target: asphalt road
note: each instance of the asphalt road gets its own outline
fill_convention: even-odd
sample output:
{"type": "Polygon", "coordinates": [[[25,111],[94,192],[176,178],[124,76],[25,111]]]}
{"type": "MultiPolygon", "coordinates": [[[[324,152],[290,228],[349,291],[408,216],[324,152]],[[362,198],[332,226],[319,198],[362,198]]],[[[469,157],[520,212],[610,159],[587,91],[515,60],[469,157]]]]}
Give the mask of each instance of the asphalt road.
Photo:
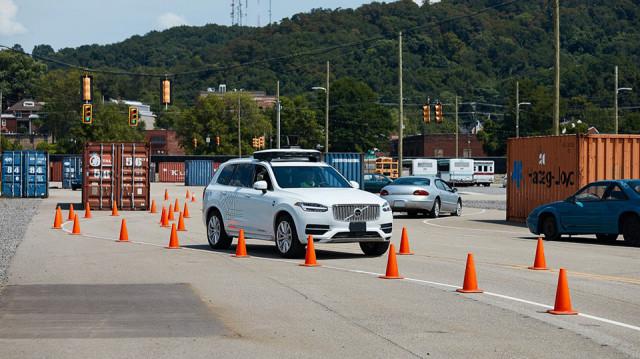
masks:
{"type": "MultiPolygon", "coordinates": [[[[319,268],[298,267],[299,260],[284,260],[277,256],[272,243],[248,240],[249,258],[233,258],[230,251],[211,251],[207,245],[200,213],[201,187],[197,189],[186,231],[179,234],[182,250],[168,250],[169,230],[159,227],[159,216],[141,212],[122,212],[120,217],[111,217],[108,212],[93,212],[94,218],[81,221],[82,236],[70,236],[71,222],[64,224],[65,231],[50,229],[56,203],[80,202],[80,193],[53,189],[33,219],[9,269],[9,284],[0,294],[0,358],[47,357],[273,357],[283,358],[316,357],[478,357],[529,358],[640,357],[640,248],[601,244],[589,237],[544,243],[549,271],[530,271],[537,243],[524,227],[505,224],[503,211],[468,208],[462,216],[431,219],[397,217],[394,223],[394,243],[398,246],[402,226],[407,226],[413,256],[398,256],[399,269],[405,280],[384,280],[377,277],[384,272],[387,258],[364,258],[356,244],[316,245],[319,268]],[[554,302],[558,273],[560,267],[567,269],[572,302],[579,316],[553,316],[545,312],[554,302]],[[473,251],[481,294],[461,294],[454,291],[462,284],[467,253],[473,251]],[[116,243],[121,219],[126,217],[131,243],[116,243]]],[[[153,184],[153,198],[159,200],[165,187],[183,202],[185,187],[153,184]]]]}

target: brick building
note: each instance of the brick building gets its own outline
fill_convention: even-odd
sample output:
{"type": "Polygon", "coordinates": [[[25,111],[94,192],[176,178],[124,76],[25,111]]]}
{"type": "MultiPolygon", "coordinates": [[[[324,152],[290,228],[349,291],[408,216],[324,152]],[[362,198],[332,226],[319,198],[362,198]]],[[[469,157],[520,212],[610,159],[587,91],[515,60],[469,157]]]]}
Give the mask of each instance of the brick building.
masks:
{"type": "MultiPolygon", "coordinates": [[[[452,158],[456,157],[456,143],[455,134],[428,134],[426,135],[418,135],[405,137],[403,143],[403,157],[447,158],[452,158]]],[[[487,155],[483,148],[482,144],[477,138],[475,134],[467,133],[469,134],[459,134],[458,147],[459,149],[458,156],[462,158],[479,157],[486,157],[487,155]]],[[[392,141],[392,147],[391,156],[397,156],[398,141],[396,139],[392,141]]]]}
{"type": "MultiPolygon", "coordinates": [[[[239,90],[244,94],[249,95],[256,103],[261,110],[269,109],[274,107],[276,103],[277,99],[276,97],[271,95],[267,95],[265,91],[253,91],[239,90]]],[[[213,96],[224,97],[228,92],[225,84],[219,85],[217,92],[215,88],[209,88],[205,91],[200,91],[200,97],[213,96]]],[[[235,89],[232,93],[237,91],[235,89]]]]}
{"type": "Polygon", "coordinates": [[[176,131],[172,130],[154,129],[156,130],[145,130],[145,141],[150,143],[150,147],[151,155],[184,155],[185,153],[183,149],[179,146],[179,142],[177,136],[176,131]]]}
{"type": "Polygon", "coordinates": [[[6,111],[2,111],[0,125],[0,130],[2,133],[32,135],[38,133],[38,128],[34,121],[40,118],[39,114],[42,110],[44,103],[36,101],[32,99],[23,99],[6,109],[6,111]]]}

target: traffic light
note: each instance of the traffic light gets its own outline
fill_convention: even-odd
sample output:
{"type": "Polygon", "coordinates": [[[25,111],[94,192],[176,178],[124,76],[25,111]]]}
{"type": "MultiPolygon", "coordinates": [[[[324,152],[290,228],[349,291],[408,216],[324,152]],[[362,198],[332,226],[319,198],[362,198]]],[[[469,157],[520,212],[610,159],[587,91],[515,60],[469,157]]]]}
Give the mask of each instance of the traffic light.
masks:
{"type": "Polygon", "coordinates": [[[81,78],[81,87],[82,101],[88,103],[92,101],[92,76],[87,75],[83,75],[81,78]]]}
{"type": "Polygon", "coordinates": [[[431,123],[430,122],[430,104],[427,103],[423,105],[423,121],[427,124],[431,123]]]}
{"type": "Polygon", "coordinates": [[[252,146],[254,149],[258,149],[259,147],[259,139],[254,137],[253,139],[252,137],[252,146]]]}
{"type": "Polygon", "coordinates": [[[266,137],[262,136],[258,138],[259,142],[258,141],[259,148],[264,149],[265,147],[265,138],[266,137]]]}
{"type": "Polygon", "coordinates": [[[216,136],[215,141],[216,139],[216,145],[219,146],[220,144],[220,136],[216,136]]]}
{"type": "Polygon", "coordinates": [[[167,79],[165,79],[161,81],[162,93],[162,104],[166,105],[171,104],[171,81],[167,79]]]}
{"type": "Polygon", "coordinates": [[[82,107],[82,120],[83,124],[92,124],[92,104],[83,104],[82,107]]]}
{"type": "Polygon", "coordinates": [[[129,126],[134,127],[135,127],[138,125],[139,119],[139,112],[137,107],[130,106],[129,109],[129,126]]]}
{"type": "Polygon", "coordinates": [[[441,123],[443,122],[443,118],[442,105],[439,101],[435,105],[435,113],[436,123],[440,124],[441,123]]]}

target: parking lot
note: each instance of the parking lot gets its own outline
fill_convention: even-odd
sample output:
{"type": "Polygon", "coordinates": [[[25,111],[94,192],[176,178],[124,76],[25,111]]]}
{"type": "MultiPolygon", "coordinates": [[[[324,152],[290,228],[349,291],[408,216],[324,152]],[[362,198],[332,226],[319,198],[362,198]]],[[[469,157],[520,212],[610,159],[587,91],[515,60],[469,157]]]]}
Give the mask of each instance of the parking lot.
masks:
{"type": "MultiPolygon", "coordinates": [[[[544,243],[549,271],[531,271],[537,241],[524,226],[505,222],[505,213],[498,204],[505,198],[503,188],[461,189],[463,199],[480,208],[465,207],[462,217],[408,218],[399,212],[395,217],[393,242],[398,249],[402,227],[406,227],[414,256],[397,256],[401,280],[382,280],[388,257],[365,258],[356,244],[315,244],[319,267],[300,267],[301,260],[283,259],[277,255],[273,243],[247,239],[248,258],[234,258],[235,244],[228,252],[209,249],[200,212],[202,188],[192,187],[197,203],[189,203],[192,218],[186,220],[187,232],[178,232],[181,250],[166,249],[171,231],[158,225],[160,214],[121,211],[118,218],[106,212],[93,211],[93,218],[80,221],[81,235],[71,236],[72,222],[64,221],[63,230],[51,230],[56,204],[80,203],[80,192],[53,189],[41,203],[11,264],[7,285],[0,291],[0,357],[278,357],[558,357],[640,357],[640,248],[598,242],[593,236],[544,243]],[[573,306],[580,316],[556,316],[545,313],[554,304],[559,268],[567,268],[573,306]],[[474,254],[480,294],[461,294],[454,290],[462,285],[468,252],[474,254]],[[130,243],[117,243],[121,219],[126,218],[130,243]]],[[[185,201],[185,186],[153,183],[152,196],[160,205],[165,188],[169,191],[171,201],[185,201]]]]}

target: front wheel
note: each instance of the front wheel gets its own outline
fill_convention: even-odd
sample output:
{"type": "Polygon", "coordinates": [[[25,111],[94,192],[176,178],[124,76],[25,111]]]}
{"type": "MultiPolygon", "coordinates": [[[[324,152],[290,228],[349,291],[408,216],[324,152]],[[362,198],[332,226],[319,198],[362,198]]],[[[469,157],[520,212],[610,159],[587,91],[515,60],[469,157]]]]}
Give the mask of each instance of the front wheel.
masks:
{"type": "Polygon", "coordinates": [[[459,199],[456,206],[456,211],[452,213],[456,216],[461,216],[462,214],[462,203],[460,199],[459,199]]]}
{"type": "Polygon", "coordinates": [[[207,222],[207,237],[209,245],[213,249],[228,249],[232,242],[232,237],[228,236],[224,228],[223,222],[219,213],[217,211],[210,216],[207,222]]]}
{"type": "Polygon", "coordinates": [[[545,217],[542,223],[542,232],[547,240],[556,240],[560,239],[561,236],[558,230],[555,218],[552,216],[548,216],[546,217],[545,217]]]}
{"type": "Polygon", "coordinates": [[[362,251],[366,256],[377,257],[382,255],[387,252],[388,248],[389,248],[390,242],[360,242],[359,244],[362,251]]]}
{"type": "Polygon", "coordinates": [[[622,224],[622,229],[623,235],[625,242],[627,242],[631,245],[636,246],[640,246],[640,220],[638,216],[634,215],[625,218],[622,224]]]}
{"type": "Polygon", "coordinates": [[[430,217],[433,218],[438,218],[440,214],[440,200],[437,198],[434,202],[433,206],[430,212],[430,217]]]}
{"type": "Polygon", "coordinates": [[[281,256],[288,258],[298,258],[304,256],[305,248],[299,241],[295,225],[291,217],[287,215],[279,216],[276,226],[276,247],[281,256]]]}

